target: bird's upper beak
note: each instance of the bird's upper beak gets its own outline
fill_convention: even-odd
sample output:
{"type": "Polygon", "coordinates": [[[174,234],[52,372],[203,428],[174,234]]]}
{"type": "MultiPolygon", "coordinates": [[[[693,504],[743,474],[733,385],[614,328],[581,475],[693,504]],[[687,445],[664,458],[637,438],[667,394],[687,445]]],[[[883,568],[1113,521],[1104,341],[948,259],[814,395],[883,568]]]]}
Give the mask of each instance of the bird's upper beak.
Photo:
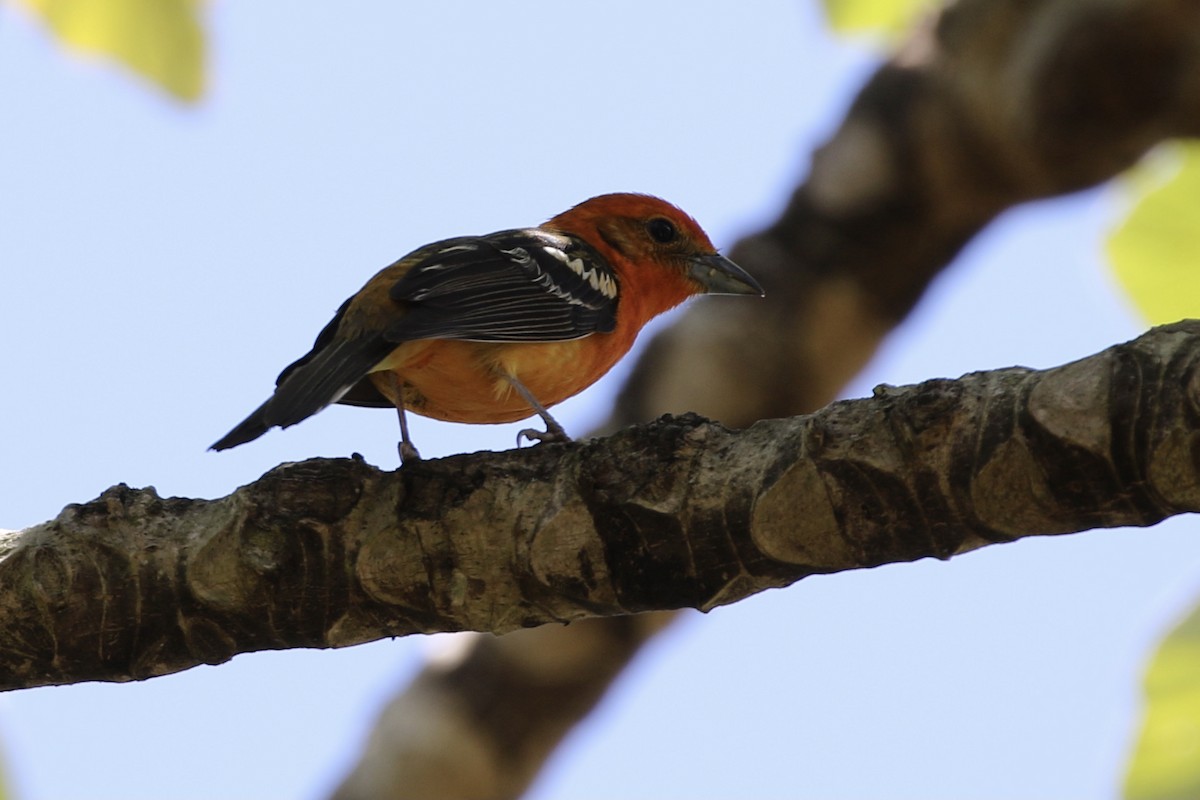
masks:
{"type": "Polygon", "coordinates": [[[710,294],[751,295],[764,296],[764,291],[758,282],[740,267],[726,257],[715,254],[692,257],[688,262],[688,274],[690,278],[704,287],[705,292],[710,294]]]}

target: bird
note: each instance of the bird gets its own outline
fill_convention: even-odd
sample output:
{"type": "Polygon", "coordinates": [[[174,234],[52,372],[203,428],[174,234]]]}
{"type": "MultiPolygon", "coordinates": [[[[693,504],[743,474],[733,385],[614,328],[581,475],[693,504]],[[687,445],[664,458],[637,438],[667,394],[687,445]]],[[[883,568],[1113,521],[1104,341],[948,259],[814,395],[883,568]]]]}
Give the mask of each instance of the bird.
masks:
{"type": "Polygon", "coordinates": [[[280,372],[273,395],[209,448],[218,452],[255,440],[274,427],[287,428],[334,404],[395,409],[400,419],[400,462],[421,458],[409,434],[406,411],[445,421],[467,423],[504,423],[539,415],[547,430],[523,429],[516,444],[571,441],[548,408],[578,393],[598,380],[629,351],[642,327],[654,317],[699,294],[764,295],[758,281],[718,251],[694,218],[665,200],[645,194],[617,193],[595,196],[535,227],[446,239],[419,248],[381,270],[343,304],[317,337],[311,350],[280,372]]]}

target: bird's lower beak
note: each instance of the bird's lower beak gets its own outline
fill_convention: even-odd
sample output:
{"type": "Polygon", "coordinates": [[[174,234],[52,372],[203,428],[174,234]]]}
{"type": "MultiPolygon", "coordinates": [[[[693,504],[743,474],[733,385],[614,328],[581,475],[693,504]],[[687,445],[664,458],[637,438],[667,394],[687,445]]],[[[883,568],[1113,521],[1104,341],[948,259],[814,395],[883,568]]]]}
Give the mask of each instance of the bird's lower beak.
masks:
{"type": "Polygon", "coordinates": [[[764,291],[757,281],[732,261],[719,254],[713,254],[691,258],[688,265],[688,276],[705,288],[705,292],[710,294],[751,295],[764,296],[764,291]]]}

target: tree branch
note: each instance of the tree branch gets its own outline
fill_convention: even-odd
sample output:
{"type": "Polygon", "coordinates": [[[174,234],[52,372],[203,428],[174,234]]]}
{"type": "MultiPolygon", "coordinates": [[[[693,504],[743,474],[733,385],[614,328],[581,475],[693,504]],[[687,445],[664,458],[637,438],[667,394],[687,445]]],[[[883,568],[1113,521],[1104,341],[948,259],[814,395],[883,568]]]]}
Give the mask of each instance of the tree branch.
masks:
{"type": "Polygon", "coordinates": [[[238,652],[295,647],[335,647],[409,633],[460,630],[501,632],[545,623],[685,607],[707,609],[812,575],[930,557],[945,558],[986,544],[1101,527],[1153,524],[1169,515],[1200,509],[1200,472],[1193,452],[1200,404],[1200,321],[1164,327],[1080,362],[1045,371],[1011,368],[902,388],[881,387],[873,398],[841,402],[807,417],[765,421],[738,433],[692,415],[663,419],[602,440],[419,462],[387,474],[355,459],[315,460],[281,466],[219,501],[160,498],[152,491],[118,487],[0,543],[0,687],[143,678],[228,659],[238,652]]]}
{"type": "MultiPolygon", "coordinates": [[[[812,170],[775,223],[738,243],[730,255],[768,286],[765,304],[697,304],[646,348],[606,427],[610,432],[668,411],[692,410],[735,425],[811,411],[831,401],[963,246],[996,215],[1024,201],[1066,193],[1110,179],[1162,140],[1200,133],[1200,7],[1190,0],[958,0],[920,29],[865,85],[831,140],[814,155],[812,170]]],[[[540,764],[515,761],[511,748],[492,748],[493,762],[467,792],[461,769],[439,770],[447,759],[459,766],[465,754],[428,758],[423,732],[400,731],[386,749],[375,735],[370,756],[359,764],[338,795],[339,800],[367,800],[400,794],[413,785],[436,785],[436,772],[459,792],[446,797],[515,797],[540,764]]],[[[450,715],[462,706],[449,698],[472,695],[469,683],[494,664],[488,639],[479,638],[479,670],[466,667],[448,674],[435,664],[387,714],[421,713],[430,727],[438,722],[425,688],[437,685],[450,715]]],[[[477,718],[511,710],[504,698],[528,696],[513,690],[512,669],[498,667],[486,680],[496,693],[473,710],[477,718]]],[[[593,629],[581,638],[599,663],[612,664],[603,654],[624,651],[626,628],[614,623],[607,643],[593,629]]],[[[575,626],[540,629],[538,652],[576,652],[575,626]]],[[[548,715],[547,728],[564,731],[549,701],[523,705],[524,715],[548,715]]],[[[616,668],[593,676],[601,687],[613,679],[616,668]]],[[[597,698],[596,687],[585,687],[584,695],[597,698]]]]}
{"type": "Polygon", "coordinates": [[[547,757],[575,723],[592,709],[612,680],[652,636],[674,617],[669,613],[647,613],[628,616],[584,619],[567,626],[544,626],[520,630],[501,637],[483,635],[457,640],[464,645],[451,655],[431,659],[413,682],[384,707],[359,761],[333,795],[336,800],[400,797],[478,798],[482,800],[519,796],[534,778],[547,757]]]}

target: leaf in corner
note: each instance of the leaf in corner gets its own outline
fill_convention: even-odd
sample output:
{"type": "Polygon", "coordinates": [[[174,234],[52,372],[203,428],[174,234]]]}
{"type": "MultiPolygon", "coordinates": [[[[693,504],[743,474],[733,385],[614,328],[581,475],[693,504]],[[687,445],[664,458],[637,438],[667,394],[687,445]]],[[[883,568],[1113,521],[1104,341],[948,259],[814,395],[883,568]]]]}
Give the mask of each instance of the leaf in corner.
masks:
{"type": "Polygon", "coordinates": [[[204,34],[198,18],[200,0],[17,0],[46,22],[59,39],[70,48],[111,58],[151,81],[180,100],[190,102],[199,99],[204,87],[204,34]]]}
{"type": "Polygon", "coordinates": [[[1153,657],[1145,675],[1146,710],[1142,727],[1127,774],[1124,795],[1127,800],[1191,800],[1200,796],[1200,606],[1166,637],[1153,657]]]}
{"type": "Polygon", "coordinates": [[[842,33],[880,32],[894,34],[907,29],[918,15],[934,7],[934,0],[823,0],[826,15],[832,28],[842,33]]]}
{"type": "Polygon", "coordinates": [[[1118,279],[1142,315],[1154,325],[1200,316],[1200,145],[1172,145],[1134,172],[1126,184],[1132,188],[1135,205],[1126,219],[1108,239],[1107,252],[1118,279]]]}

